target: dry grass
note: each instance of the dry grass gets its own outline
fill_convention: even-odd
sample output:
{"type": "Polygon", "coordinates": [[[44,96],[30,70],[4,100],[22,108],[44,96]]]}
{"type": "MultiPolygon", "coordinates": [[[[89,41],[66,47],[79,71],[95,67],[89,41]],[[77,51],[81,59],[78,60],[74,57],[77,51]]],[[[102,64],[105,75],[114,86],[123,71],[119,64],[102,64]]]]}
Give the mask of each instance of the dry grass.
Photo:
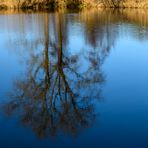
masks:
{"type": "Polygon", "coordinates": [[[67,7],[68,8],[75,8],[88,7],[92,7],[93,5],[93,7],[97,4],[96,1],[97,0],[0,0],[0,8],[63,8],[67,7]]]}
{"type": "Polygon", "coordinates": [[[133,8],[148,8],[148,0],[0,0],[0,9],[5,8],[72,8],[76,8],[93,7],[116,7],[133,8]]]}
{"type": "Polygon", "coordinates": [[[99,0],[102,4],[103,2],[104,7],[112,7],[127,8],[148,8],[148,0],[99,0]]]}
{"type": "Polygon", "coordinates": [[[124,2],[123,5],[125,7],[127,7],[134,8],[132,7],[137,8],[148,8],[148,0],[129,0],[128,2],[128,0],[124,2]]]}

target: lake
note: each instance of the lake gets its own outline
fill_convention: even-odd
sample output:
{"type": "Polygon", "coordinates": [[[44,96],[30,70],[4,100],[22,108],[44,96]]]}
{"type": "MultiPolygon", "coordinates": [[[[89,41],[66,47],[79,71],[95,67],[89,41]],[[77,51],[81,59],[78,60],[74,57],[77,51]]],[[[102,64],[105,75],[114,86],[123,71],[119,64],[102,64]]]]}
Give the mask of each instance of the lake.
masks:
{"type": "Polygon", "coordinates": [[[29,148],[33,147],[37,148],[46,147],[57,148],[61,147],[74,148],[79,147],[92,148],[148,148],[148,50],[148,10],[129,9],[117,10],[108,9],[104,10],[94,10],[57,12],[43,12],[1,11],[0,14],[0,126],[0,148],[4,147],[8,148],[13,147],[29,148]]]}

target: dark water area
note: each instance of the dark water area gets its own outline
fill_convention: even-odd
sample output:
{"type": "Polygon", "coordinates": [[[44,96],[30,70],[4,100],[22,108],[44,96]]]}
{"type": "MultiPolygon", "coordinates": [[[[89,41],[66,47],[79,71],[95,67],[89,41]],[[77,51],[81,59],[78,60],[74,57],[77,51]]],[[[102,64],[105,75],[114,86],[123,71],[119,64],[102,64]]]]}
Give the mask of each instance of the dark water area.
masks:
{"type": "Polygon", "coordinates": [[[89,148],[148,148],[148,50],[148,11],[144,10],[125,10],[90,10],[79,12],[43,12],[9,13],[1,12],[0,15],[0,148],[7,148],[14,147],[29,148],[33,147],[37,148],[46,147],[57,148],[61,147],[70,148],[78,148],[82,147],[89,148]]]}

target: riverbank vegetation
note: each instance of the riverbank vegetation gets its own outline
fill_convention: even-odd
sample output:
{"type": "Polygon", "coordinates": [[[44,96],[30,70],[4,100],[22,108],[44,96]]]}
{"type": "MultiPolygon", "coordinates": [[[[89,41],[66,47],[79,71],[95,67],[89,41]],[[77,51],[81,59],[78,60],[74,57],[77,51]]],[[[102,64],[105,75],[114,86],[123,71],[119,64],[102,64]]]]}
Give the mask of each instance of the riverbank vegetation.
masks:
{"type": "Polygon", "coordinates": [[[0,0],[0,9],[9,9],[7,8],[15,9],[21,8],[28,9],[26,8],[36,9],[48,9],[53,8],[51,9],[62,8],[67,8],[71,9],[80,8],[100,7],[107,8],[148,8],[148,1],[146,0],[0,0]]]}
{"type": "Polygon", "coordinates": [[[0,0],[0,8],[3,9],[11,8],[12,9],[22,8],[25,9],[29,8],[34,9],[47,9],[54,8],[52,9],[57,8],[67,8],[72,9],[77,8],[92,7],[97,6],[97,1],[99,0],[0,0]]]}

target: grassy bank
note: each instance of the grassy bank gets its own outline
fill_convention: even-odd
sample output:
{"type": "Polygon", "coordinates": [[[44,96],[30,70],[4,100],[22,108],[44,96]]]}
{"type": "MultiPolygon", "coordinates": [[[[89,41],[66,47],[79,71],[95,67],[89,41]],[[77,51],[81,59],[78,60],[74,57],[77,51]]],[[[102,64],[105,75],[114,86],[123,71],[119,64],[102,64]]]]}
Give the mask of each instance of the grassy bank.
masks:
{"type": "Polygon", "coordinates": [[[67,8],[72,9],[93,7],[97,7],[110,8],[108,7],[117,8],[148,8],[148,0],[0,0],[0,9],[16,9],[21,8],[25,9],[29,8],[34,9],[46,9],[67,8]]]}
{"type": "Polygon", "coordinates": [[[148,8],[148,0],[100,0],[101,4],[102,2],[104,7],[121,8],[148,8]]]}
{"type": "Polygon", "coordinates": [[[96,7],[97,5],[97,1],[99,0],[0,0],[0,8],[3,9],[9,9],[7,8],[14,9],[21,8],[25,9],[29,8],[34,9],[47,9],[54,8],[52,9],[57,8],[67,8],[72,9],[77,8],[92,7],[96,7]]]}

